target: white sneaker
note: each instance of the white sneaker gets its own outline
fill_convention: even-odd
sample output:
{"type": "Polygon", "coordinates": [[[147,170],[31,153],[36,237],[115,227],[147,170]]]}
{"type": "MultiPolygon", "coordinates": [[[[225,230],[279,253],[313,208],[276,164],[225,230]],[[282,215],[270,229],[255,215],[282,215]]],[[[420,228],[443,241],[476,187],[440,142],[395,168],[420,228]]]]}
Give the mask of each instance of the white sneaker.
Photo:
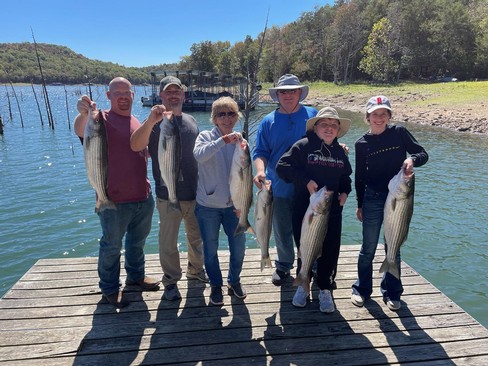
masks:
{"type": "Polygon", "coordinates": [[[331,313],[335,311],[335,308],[331,292],[330,290],[324,289],[325,290],[320,290],[319,295],[319,297],[320,311],[324,313],[331,313]]]}
{"type": "Polygon", "coordinates": [[[365,299],[364,297],[358,294],[354,293],[353,293],[351,297],[351,302],[356,306],[361,307],[364,305],[365,299]]]}
{"type": "Polygon", "coordinates": [[[390,300],[389,298],[385,298],[384,301],[388,308],[392,311],[396,311],[400,309],[401,308],[401,304],[399,300],[390,300]]]}
{"type": "Polygon", "coordinates": [[[305,307],[307,303],[307,298],[309,295],[302,286],[298,286],[298,287],[295,294],[293,298],[292,304],[296,307],[305,307]]]}

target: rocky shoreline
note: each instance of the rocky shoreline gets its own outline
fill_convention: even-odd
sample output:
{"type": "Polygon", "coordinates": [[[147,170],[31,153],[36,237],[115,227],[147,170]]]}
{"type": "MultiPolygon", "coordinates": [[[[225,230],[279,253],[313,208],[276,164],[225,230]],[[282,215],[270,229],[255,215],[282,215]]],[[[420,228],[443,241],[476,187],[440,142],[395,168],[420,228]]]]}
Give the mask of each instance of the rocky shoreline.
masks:
{"type": "MultiPolygon", "coordinates": [[[[431,104],[426,107],[421,107],[410,103],[419,100],[425,100],[426,98],[419,94],[408,94],[401,96],[393,96],[389,97],[393,110],[393,121],[407,122],[440,127],[463,132],[488,135],[488,101],[477,105],[467,103],[461,108],[448,109],[447,107],[431,104]]],[[[365,114],[365,105],[370,95],[353,94],[343,94],[323,96],[314,95],[312,89],[304,103],[315,107],[330,106],[353,112],[365,114]]],[[[269,96],[262,95],[260,100],[272,102],[269,96]]]]}
{"type": "MultiPolygon", "coordinates": [[[[424,98],[420,95],[410,94],[406,96],[392,96],[390,99],[393,110],[393,121],[407,122],[446,128],[462,132],[488,135],[488,101],[479,105],[470,105],[466,104],[463,108],[450,109],[432,104],[425,107],[414,106],[410,102],[424,98]]],[[[317,96],[309,96],[304,102],[316,107],[329,105],[349,111],[365,113],[365,104],[370,96],[354,95],[336,95],[327,97],[317,96]]]]}

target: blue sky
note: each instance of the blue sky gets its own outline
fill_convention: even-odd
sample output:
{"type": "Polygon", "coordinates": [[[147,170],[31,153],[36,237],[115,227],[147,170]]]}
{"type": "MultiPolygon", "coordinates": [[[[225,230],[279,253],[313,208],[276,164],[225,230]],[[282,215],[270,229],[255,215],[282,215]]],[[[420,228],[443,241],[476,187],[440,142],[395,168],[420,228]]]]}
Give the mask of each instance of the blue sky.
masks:
{"type": "Polygon", "coordinates": [[[333,0],[272,0],[218,1],[214,0],[162,1],[120,1],[29,0],[13,1],[2,1],[0,23],[0,43],[32,42],[31,26],[38,43],[47,43],[65,46],[76,52],[89,58],[137,67],[178,62],[181,56],[189,55],[192,44],[204,41],[228,41],[232,44],[245,39],[246,35],[256,37],[264,28],[267,13],[269,8],[268,26],[281,26],[297,19],[303,12],[312,11],[316,6],[333,5],[333,0]]]}

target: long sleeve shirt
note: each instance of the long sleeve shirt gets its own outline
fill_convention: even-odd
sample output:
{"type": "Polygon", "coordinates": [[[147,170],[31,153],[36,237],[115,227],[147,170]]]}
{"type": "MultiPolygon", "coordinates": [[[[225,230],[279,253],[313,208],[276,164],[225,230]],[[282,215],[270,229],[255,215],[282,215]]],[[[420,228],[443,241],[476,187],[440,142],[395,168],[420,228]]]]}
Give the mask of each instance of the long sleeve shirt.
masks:
{"type": "Polygon", "coordinates": [[[415,168],[424,165],[428,160],[428,155],[425,150],[405,127],[398,125],[392,126],[388,125],[385,131],[379,135],[375,135],[368,133],[362,136],[355,144],[356,163],[355,168],[355,186],[357,198],[358,208],[362,208],[365,190],[367,186],[377,192],[388,192],[388,184],[392,177],[397,174],[406,158],[409,153],[415,168]]]}

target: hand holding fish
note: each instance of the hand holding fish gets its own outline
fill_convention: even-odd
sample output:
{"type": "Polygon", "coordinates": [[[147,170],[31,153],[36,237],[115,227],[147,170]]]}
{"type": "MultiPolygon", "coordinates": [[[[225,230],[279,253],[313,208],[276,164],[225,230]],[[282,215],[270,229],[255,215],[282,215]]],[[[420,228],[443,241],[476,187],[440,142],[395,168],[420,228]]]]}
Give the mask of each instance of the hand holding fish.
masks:
{"type": "Polygon", "coordinates": [[[78,100],[77,105],[77,109],[80,114],[86,116],[90,113],[91,113],[91,115],[92,119],[96,120],[96,116],[98,112],[96,102],[92,101],[88,96],[84,95],[79,99],[78,100]]]}
{"type": "Polygon", "coordinates": [[[413,159],[411,158],[407,158],[403,163],[402,167],[403,171],[404,169],[405,175],[411,175],[413,172],[414,165],[413,164],[413,159]]]}
{"type": "Polygon", "coordinates": [[[172,119],[171,118],[173,113],[171,111],[167,111],[165,106],[163,105],[156,105],[151,108],[151,109],[150,113],[145,123],[149,123],[150,125],[154,125],[158,122],[165,118],[168,120],[172,119]]]}
{"type": "Polygon", "coordinates": [[[236,144],[242,141],[243,139],[241,134],[237,132],[233,132],[229,134],[227,134],[222,137],[225,143],[227,144],[231,143],[232,144],[236,144]]]}
{"type": "Polygon", "coordinates": [[[316,192],[317,192],[318,186],[318,185],[314,180],[310,180],[306,186],[310,194],[311,195],[316,192]]]}

